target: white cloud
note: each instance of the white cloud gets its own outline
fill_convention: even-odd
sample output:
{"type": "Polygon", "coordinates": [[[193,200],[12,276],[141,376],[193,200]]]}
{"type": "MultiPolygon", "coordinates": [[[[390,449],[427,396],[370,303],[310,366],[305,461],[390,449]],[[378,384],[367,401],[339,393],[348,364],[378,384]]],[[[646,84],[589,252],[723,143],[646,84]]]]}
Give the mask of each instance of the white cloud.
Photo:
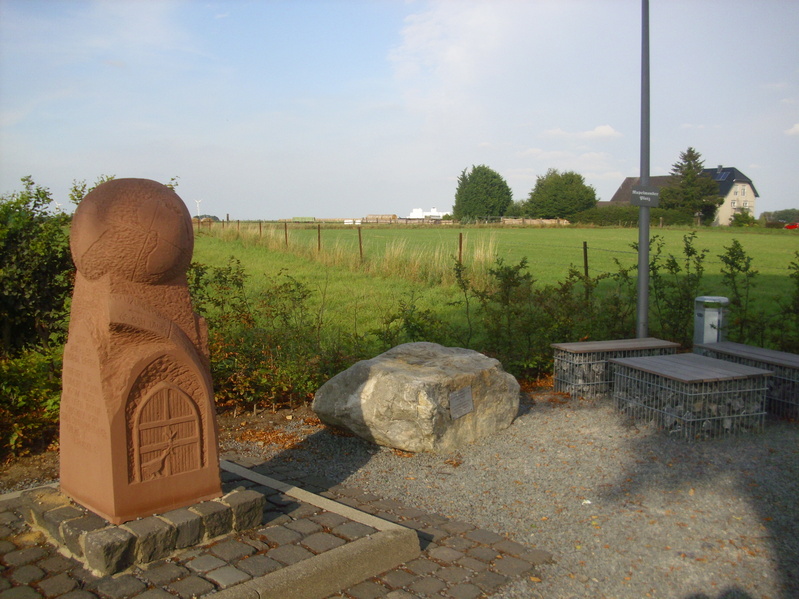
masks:
{"type": "Polygon", "coordinates": [[[785,130],[785,134],[791,136],[795,135],[799,135],[799,123],[795,123],[790,129],[785,130]]]}

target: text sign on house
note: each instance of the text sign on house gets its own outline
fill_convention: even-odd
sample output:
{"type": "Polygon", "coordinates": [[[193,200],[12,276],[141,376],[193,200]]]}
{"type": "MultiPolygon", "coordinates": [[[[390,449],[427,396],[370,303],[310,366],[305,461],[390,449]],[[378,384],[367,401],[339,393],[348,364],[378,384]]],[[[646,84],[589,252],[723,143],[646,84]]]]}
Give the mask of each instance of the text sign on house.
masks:
{"type": "Polygon", "coordinates": [[[630,204],[636,206],[644,206],[657,207],[659,204],[659,189],[651,186],[636,186],[632,188],[630,204]]]}

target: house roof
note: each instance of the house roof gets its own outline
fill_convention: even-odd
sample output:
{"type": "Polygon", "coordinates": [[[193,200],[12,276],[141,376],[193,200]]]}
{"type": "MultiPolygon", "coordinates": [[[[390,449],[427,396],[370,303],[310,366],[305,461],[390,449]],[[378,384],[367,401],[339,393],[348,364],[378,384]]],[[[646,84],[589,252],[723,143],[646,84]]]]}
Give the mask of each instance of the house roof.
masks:
{"type": "MultiPolygon", "coordinates": [[[[760,197],[751,180],[735,167],[726,167],[720,166],[716,168],[703,169],[703,174],[712,177],[719,185],[720,195],[726,198],[734,183],[748,183],[752,188],[756,197],[760,197]]],[[[598,205],[629,205],[633,187],[640,185],[640,177],[626,177],[609,202],[599,202],[598,205]]],[[[650,176],[650,186],[660,189],[670,184],[673,179],[672,175],[650,176]]]]}
{"type": "Polygon", "coordinates": [[[752,188],[756,198],[760,196],[753,184],[752,180],[745,175],[735,167],[724,167],[720,165],[716,168],[707,168],[703,170],[703,174],[710,176],[719,184],[720,195],[726,197],[729,193],[735,183],[748,183],[752,188]]]}
{"type": "MultiPolygon", "coordinates": [[[[640,177],[627,177],[615,193],[609,202],[600,202],[601,205],[629,205],[632,194],[632,189],[640,184],[640,177]]],[[[650,177],[649,185],[659,189],[669,184],[672,178],[670,174],[663,176],[658,176],[650,177]]]]}

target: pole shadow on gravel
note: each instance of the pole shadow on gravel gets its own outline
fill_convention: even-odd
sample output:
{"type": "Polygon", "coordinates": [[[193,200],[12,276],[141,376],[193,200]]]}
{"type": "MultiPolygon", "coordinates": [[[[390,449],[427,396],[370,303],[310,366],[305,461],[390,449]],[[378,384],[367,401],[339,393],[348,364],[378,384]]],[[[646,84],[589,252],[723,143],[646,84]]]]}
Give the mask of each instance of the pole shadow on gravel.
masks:
{"type": "MultiPolygon", "coordinates": [[[[765,528],[764,537],[776,557],[781,597],[788,598],[799,597],[799,431],[795,422],[774,419],[767,421],[765,434],[698,441],[694,442],[673,438],[661,431],[631,441],[633,450],[638,457],[634,473],[620,477],[605,495],[616,500],[641,495],[645,489],[656,489],[674,493],[711,483],[715,477],[734,475],[736,490],[756,512],[759,521],[765,528]]],[[[747,591],[730,583],[715,596],[702,593],[688,595],[684,599],[755,599],[747,591]]],[[[717,535],[724,536],[724,531],[720,530],[717,535]]]]}

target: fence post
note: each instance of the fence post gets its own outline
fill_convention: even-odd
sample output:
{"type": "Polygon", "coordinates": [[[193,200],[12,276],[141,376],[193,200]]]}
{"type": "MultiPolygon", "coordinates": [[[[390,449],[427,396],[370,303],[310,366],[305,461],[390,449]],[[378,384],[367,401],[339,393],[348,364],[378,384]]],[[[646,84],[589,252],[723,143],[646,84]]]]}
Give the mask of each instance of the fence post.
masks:
{"type": "Polygon", "coordinates": [[[284,231],[285,247],[288,248],[288,223],[284,221],[284,231]]]}
{"type": "Polygon", "coordinates": [[[358,226],[358,239],[359,245],[360,261],[362,265],[364,260],[363,252],[362,235],[361,226],[358,226]]]}
{"type": "Polygon", "coordinates": [[[317,249],[318,253],[321,253],[321,224],[317,224],[318,234],[318,245],[317,249]]]}
{"type": "Polygon", "coordinates": [[[263,221],[259,220],[259,239],[262,239],[262,222],[263,221]]]}
{"type": "Polygon", "coordinates": [[[589,272],[588,251],[588,246],[587,241],[583,241],[583,253],[584,269],[584,273],[586,280],[589,276],[589,272]]]}
{"type": "Polygon", "coordinates": [[[463,240],[463,233],[459,231],[459,243],[458,260],[459,264],[462,264],[462,260],[463,240]]]}

